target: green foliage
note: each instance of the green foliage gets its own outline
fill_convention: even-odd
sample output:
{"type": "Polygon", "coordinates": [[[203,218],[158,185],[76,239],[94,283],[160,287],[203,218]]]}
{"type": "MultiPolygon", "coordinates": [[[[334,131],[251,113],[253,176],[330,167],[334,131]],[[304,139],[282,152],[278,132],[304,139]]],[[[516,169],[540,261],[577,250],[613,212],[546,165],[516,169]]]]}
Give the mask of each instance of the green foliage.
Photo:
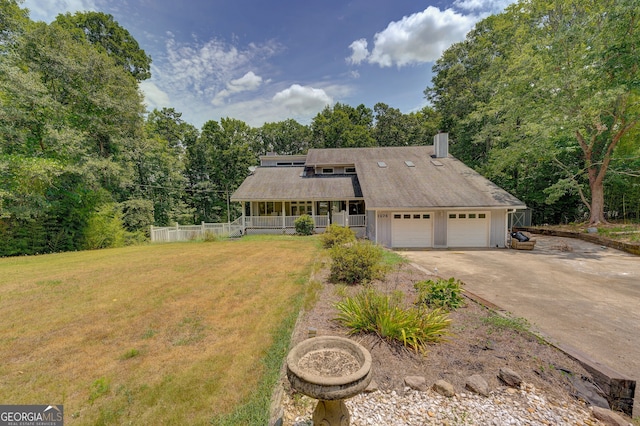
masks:
{"type": "Polygon", "coordinates": [[[69,13],[58,15],[54,23],[66,29],[79,39],[84,39],[113,58],[115,62],[139,81],[147,79],[151,77],[150,69],[151,59],[139,46],[137,42],[126,29],[120,26],[111,15],[100,12],[92,12],[76,12],[73,16],[69,13]]]}
{"type": "Polygon", "coordinates": [[[334,224],[330,224],[326,229],[324,233],[320,237],[323,247],[328,249],[333,247],[337,245],[342,245],[354,242],[356,238],[355,232],[350,228],[334,224]]]}
{"type": "Polygon", "coordinates": [[[92,383],[90,391],[89,400],[92,403],[98,398],[105,395],[109,393],[110,389],[110,380],[104,377],[100,377],[102,378],[97,379],[92,383]]]}
{"type": "Polygon", "coordinates": [[[126,232],[123,225],[122,218],[122,214],[115,204],[108,204],[103,206],[90,217],[84,232],[84,249],[97,249],[119,247],[124,246],[126,232]]]}
{"type": "Polygon", "coordinates": [[[315,223],[313,218],[309,215],[304,214],[297,218],[294,222],[295,230],[298,235],[303,235],[307,236],[313,234],[315,227],[315,223]]]}
{"type": "Polygon", "coordinates": [[[464,283],[452,277],[447,280],[442,279],[422,281],[414,284],[414,288],[418,291],[417,304],[425,305],[434,308],[442,308],[446,310],[454,310],[464,305],[464,300],[462,296],[463,289],[461,287],[464,283]]]}
{"type": "Polygon", "coordinates": [[[367,241],[358,241],[354,243],[346,246],[337,245],[330,249],[330,256],[332,260],[330,271],[330,280],[335,283],[341,283],[352,284],[363,283],[384,276],[388,268],[382,263],[384,250],[379,246],[367,241]]]}
{"type": "Polygon", "coordinates": [[[446,312],[438,309],[431,311],[418,307],[403,307],[402,302],[402,296],[397,294],[389,295],[381,293],[370,287],[366,287],[353,297],[349,297],[335,305],[339,313],[336,320],[349,329],[351,334],[360,333],[372,333],[387,341],[399,343],[417,352],[425,352],[426,346],[430,343],[441,341],[447,334],[450,321],[446,312]]]}
{"type": "Polygon", "coordinates": [[[492,314],[481,321],[485,324],[490,327],[490,331],[497,331],[512,330],[521,333],[529,332],[530,325],[526,319],[522,318],[514,318],[497,314],[492,314]]]}
{"type": "Polygon", "coordinates": [[[125,360],[133,358],[139,355],[140,355],[140,351],[137,349],[133,348],[133,349],[128,350],[123,354],[120,357],[121,360],[125,360]]]}

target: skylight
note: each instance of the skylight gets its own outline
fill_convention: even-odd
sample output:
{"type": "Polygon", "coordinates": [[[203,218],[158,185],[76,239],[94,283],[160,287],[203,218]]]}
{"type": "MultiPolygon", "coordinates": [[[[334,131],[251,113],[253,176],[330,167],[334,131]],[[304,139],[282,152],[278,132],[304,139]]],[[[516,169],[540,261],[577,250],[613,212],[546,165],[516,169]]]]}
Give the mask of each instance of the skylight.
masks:
{"type": "Polygon", "coordinates": [[[377,162],[377,163],[380,168],[386,168],[387,166],[387,165],[384,161],[381,161],[377,162]]]}
{"type": "Polygon", "coordinates": [[[409,160],[405,161],[405,164],[409,167],[415,167],[415,164],[411,161],[407,161],[409,160]]]}

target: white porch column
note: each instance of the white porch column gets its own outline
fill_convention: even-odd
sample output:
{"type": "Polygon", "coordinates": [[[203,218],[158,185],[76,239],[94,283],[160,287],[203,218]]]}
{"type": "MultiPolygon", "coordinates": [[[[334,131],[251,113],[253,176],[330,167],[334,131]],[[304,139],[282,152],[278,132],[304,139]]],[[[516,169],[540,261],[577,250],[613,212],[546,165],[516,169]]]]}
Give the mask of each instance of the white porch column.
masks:
{"type": "Polygon", "coordinates": [[[286,214],[285,205],[285,201],[282,201],[282,227],[283,229],[286,228],[286,214]]]}

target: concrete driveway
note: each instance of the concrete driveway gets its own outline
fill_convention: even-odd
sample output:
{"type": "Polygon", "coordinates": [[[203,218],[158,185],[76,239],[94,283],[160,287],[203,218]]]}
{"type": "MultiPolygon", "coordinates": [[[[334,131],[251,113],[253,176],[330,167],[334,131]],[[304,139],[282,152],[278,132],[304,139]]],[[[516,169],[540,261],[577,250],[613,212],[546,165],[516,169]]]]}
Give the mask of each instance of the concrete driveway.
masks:
{"type": "MultiPolygon", "coordinates": [[[[640,381],[640,257],[610,248],[606,248],[576,239],[536,235],[537,242],[534,251],[503,249],[480,249],[405,251],[400,253],[416,264],[444,278],[454,277],[464,282],[467,290],[511,313],[513,316],[527,319],[535,329],[555,343],[578,349],[593,360],[621,373],[629,378],[640,381]]],[[[634,414],[640,415],[640,398],[635,397],[634,414]]]]}

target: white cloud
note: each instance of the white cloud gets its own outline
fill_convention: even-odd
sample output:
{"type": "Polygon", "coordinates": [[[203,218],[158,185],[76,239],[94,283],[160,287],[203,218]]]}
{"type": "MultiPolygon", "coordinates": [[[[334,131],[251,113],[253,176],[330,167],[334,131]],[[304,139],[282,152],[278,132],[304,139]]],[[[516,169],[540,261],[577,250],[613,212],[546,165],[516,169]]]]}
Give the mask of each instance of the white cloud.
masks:
{"type": "MultiPolygon", "coordinates": [[[[168,64],[164,67],[164,74],[168,77],[162,79],[162,85],[167,87],[168,91],[177,93],[187,91],[196,96],[214,99],[215,95],[222,90],[233,90],[226,86],[229,81],[233,87],[232,77],[238,74],[248,67],[252,67],[263,59],[272,55],[279,50],[279,46],[272,43],[267,43],[260,45],[252,43],[242,50],[221,40],[213,39],[205,43],[194,42],[190,44],[178,43],[170,33],[166,46],[168,64]]],[[[256,84],[257,76],[245,74],[242,78],[235,80],[236,89],[239,85],[256,84]]]]}
{"type": "Polygon", "coordinates": [[[235,93],[257,90],[262,83],[263,79],[251,71],[248,71],[243,77],[233,80],[226,84],[227,88],[217,93],[211,103],[215,105],[222,105],[226,99],[235,93]]]}
{"type": "Polygon", "coordinates": [[[273,101],[276,105],[283,106],[295,115],[307,115],[319,112],[327,105],[333,103],[332,98],[323,89],[319,89],[308,86],[302,86],[297,84],[293,84],[288,88],[279,92],[273,97],[273,101]]]}
{"type": "Polygon", "coordinates": [[[366,39],[362,38],[353,42],[349,47],[352,51],[352,55],[348,58],[347,57],[347,62],[353,64],[359,64],[363,61],[369,56],[369,52],[367,48],[368,44],[366,39]]]}
{"type": "Polygon", "coordinates": [[[368,62],[383,67],[395,65],[399,67],[406,65],[435,61],[445,49],[454,43],[463,40],[466,34],[473,26],[478,18],[461,14],[451,9],[441,10],[435,7],[430,6],[424,11],[403,17],[400,21],[391,22],[386,29],[374,35],[374,47],[368,58],[368,62]]]}
{"type": "Polygon", "coordinates": [[[158,109],[171,106],[170,102],[170,98],[168,94],[163,91],[154,83],[148,80],[140,82],[140,88],[143,93],[145,97],[145,102],[147,106],[148,110],[158,109]]]}

